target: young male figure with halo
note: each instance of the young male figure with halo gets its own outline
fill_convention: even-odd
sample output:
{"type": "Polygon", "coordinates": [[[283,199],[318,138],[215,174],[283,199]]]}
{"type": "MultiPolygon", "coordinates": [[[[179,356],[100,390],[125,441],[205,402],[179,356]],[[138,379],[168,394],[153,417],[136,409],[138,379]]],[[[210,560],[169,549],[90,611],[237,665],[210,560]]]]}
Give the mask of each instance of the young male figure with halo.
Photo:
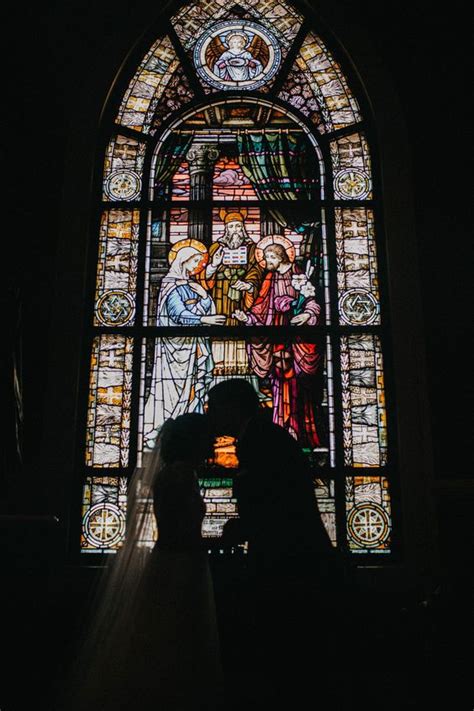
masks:
{"type": "MultiPolygon", "coordinates": [[[[322,400],[322,358],[320,346],[314,342],[308,342],[299,336],[284,342],[273,342],[265,338],[251,340],[248,345],[249,366],[252,372],[262,379],[268,377],[271,381],[273,400],[273,421],[283,427],[306,447],[313,449],[321,446],[320,425],[317,414],[317,404],[322,400]]],[[[293,244],[284,237],[276,235],[263,238],[257,246],[256,255],[266,270],[259,293],[249,310],[236,309],[233,315],[239,321],[251,326],[314,326],[320,323],[321,309],[315,298],[315,289],[309,280],[309,273],[305,275],[294,261],[295,253],[293,244]]]]}

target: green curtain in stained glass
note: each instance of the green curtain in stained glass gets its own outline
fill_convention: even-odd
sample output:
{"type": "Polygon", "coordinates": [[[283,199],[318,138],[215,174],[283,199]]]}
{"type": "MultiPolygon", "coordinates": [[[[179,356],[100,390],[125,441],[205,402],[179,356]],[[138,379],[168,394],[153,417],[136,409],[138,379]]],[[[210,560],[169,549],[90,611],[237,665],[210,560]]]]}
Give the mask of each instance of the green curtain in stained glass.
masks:
{"type": "Polygon", "coordinates": [[[158,198],[164,194],[167,184],[172,177],[176,172],[183,161],[193,139],[193,134],[181,134],[176,132],[172,132],[159,152],[156,160],[155,177],[155,185],[158,198]]]}
{"type": "Polygon", "coordinates": [[[244,173],[251,182],[259,198],[266,200],[308,200],[314,196],[319,182],[317,175],[317,164],[313,157],[305,134],[286,131],[277,131],[273,132],[242,132],[237,138],[240,164],[244,173]]]}
{"type": "Polygon", "coordinates": [[[258,132],[245,131],[240,133],[237,138],[239,164],[252,185],[259,199],[268,201],[270,205],[266,209],[281,227],[293,229],[304,236],[303,256],[314,257],[318,273],[320,260],[319,215],[311,204],[312,199],[317,197],[319,188],[319,169],[313,149],[303,132],[280,131],[258,132]],[[289,202],[288,209],[284,206],[271,207],[271,201],[289,202]],[[290,203],[298,201],[297,209],[290,203]]]}

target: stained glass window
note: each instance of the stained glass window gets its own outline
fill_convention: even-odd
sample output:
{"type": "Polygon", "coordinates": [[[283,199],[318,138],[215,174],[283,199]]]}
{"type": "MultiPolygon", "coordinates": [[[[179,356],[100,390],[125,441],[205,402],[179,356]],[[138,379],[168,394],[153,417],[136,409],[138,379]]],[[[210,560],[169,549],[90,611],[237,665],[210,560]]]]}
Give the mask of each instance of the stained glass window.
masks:
{"type": "MultiPolygon", "coordinates": [[[[232,7],[224,0],[194,0],[163,21],[150,48],[145,46],[138,66],[129,67],[129,85],[116,102],[103,154],[98,227],[89,362],[89,389],[82,478],[82,552],[114,552],[124,540],[127,484],[133,470],[153,446],[163,421],[186,412],[203,412],[210,386],[238,376],[252,384],[264,409],[300,443],[313,472],[315,500],[332,543],[352,557],[391,553],[394,535],[391,500],[394,465],[386,401],[385,355],[388,346],[384,312],[379,213],[380,188],[372,163],[375,147],[367,105],[342,53],[285,0],[244,0],[232,7]]],[[[233,492],[233,474],[238,465],[233,438],[220,437],[200,483],[207,510],[202,535],[218,545],[224,522],[239,515],[233,492]]],[[[156,540],[156,525],[151,520],[146,541],[156,540]]]]}

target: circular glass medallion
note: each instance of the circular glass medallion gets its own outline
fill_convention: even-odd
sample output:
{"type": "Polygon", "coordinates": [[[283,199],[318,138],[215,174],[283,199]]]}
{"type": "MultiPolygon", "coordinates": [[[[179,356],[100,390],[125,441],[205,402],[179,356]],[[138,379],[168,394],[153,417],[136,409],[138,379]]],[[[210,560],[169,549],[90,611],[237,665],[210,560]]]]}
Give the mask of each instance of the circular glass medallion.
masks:
{"type": "Polygon", "coordinates": [[[112,547],[117,545],[122,541],[125,534],[126,519],[124,514],[117,505],[109,503],[99,503],[92,507],[86,514],[84,518],[84,535],[88,543],[95,547],[112,547]]]}
{"type": "Polygon", "coordinates": [[[129,293],[121,290],[114,290],[103,293],[97,302],[96,314],[99,321],[106,326],[123,326],[130,322],[134,315],[135,308],[133,299],[129,293]]]}
{"type": "Polygon", "coordinates": [[[229,20],[215,24],[200,36],[194,48],[194,62],[199,75],[205,82],[218,89],[255,89],[267,83],[276,73],[281,63],[281,51],[276,37],[266,28],[256,23],[236,20],[229,20]]]}
{"type": "Polygon", "coordinates": [[[127,170],[120,170],[112,173],[108,176],[105,185],[105,192],[108,198],[119,200],[132,200],[139,196],[141,189],[141,179],[139,175],[133,171],[127,170]]]}
{"type": "Polygon", "coordinates": [[[382,507],[374,503],[364,503],[355,506],[350,512],[347,523],[350,534],[356,543],[364,547],[373,548],[381,545],[387,540],[390,532],[390,522],[387,514],[382,507]]]}
{"type": "Polygon", "coordinates": [[[377,318],[379,311],[379,305],[373,294],[364,289],[359,289],[355,288],[345,292],[340,298],[339,303],[339,310],[342,320],[348,324],[353,325],[368,325],[373,323],[377,318]]]}
{"type": "Polygon", "coordinates": [[[335,189],[336,197],[344,199],[364,199],[368,197],[371,188],[369,176],[364,171],[356,169],[347,169],[338,173],[335,178],[335,189]]]}

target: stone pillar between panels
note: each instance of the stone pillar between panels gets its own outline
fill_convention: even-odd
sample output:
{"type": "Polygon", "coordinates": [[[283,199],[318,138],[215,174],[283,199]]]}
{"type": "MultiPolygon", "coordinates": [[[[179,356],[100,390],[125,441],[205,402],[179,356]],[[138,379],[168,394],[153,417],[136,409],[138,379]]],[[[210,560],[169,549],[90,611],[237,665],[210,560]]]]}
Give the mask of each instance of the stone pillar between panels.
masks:
{"type": "Polygon", "coordinates": [[[214,165],[219,156],[219,151],[215,146],[207,144],[199,144],[191,147],[186,156],[189,164],[190,178],[190,200],[203,201],[208,203],[198,207],[192,207],[189,212],[189,218],[188,233],[189,237],[199,240],[209,246],[212,240],[212,216],[211,212],[212,184],[214,165]]]}

